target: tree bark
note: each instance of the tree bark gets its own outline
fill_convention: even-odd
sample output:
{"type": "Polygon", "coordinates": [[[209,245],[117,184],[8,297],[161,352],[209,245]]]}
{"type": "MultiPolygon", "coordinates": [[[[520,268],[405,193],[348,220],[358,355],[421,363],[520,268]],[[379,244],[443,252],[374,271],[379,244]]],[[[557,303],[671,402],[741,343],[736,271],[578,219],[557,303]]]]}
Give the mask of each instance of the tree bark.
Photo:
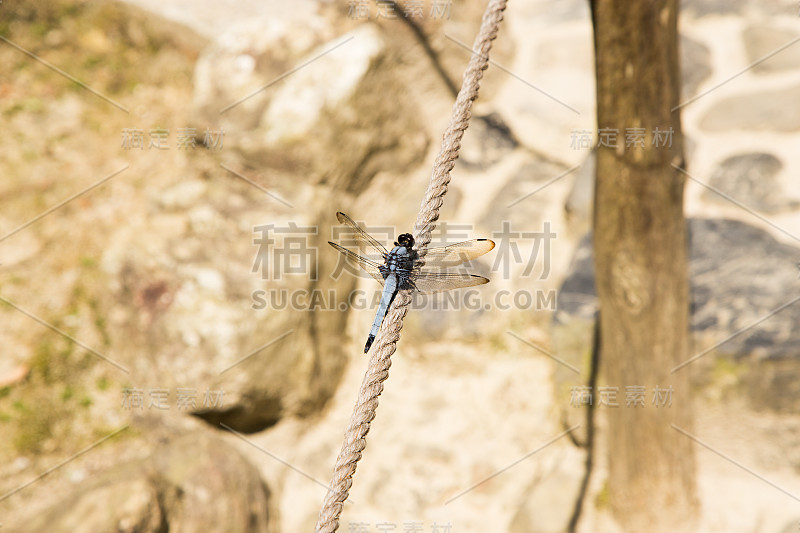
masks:
{"type": "Polygon", "coordinates": [[[678,57],[677,0],[591,0],[595,48],[598,134],[594,219],[594,243],[597,289],[600,305],[600,364],[606,387],[616,388],[617,407],[601,406],[608,419],[608,494],[612,512],[625,531],[672,532],[691,530],[697,513],[694,452],[691,441],[670,425],[690,431],[692,419],[687,369],[671,374],[671,369],[689,358],[689,296],[686,223],[683,214],[684,175],[672,166],[683,166],[683,142],[679,110],[670,111],[680,103],[680,75],[678,57]],[[644,405],[628,403],[638,392],[631,387],[645,387],[644,405]],[[636,137],[644,131],[644,146],[629,145],[631,132],[636,137]],[[670,147],[665,136],[658,143],[654,132],[672,132],[670,147]],[[602,133],[618,131],[615,145],[602,133]],[[671,386],[671,407],[665,403],[671,386]],[[666,392],[658,399],[657,388],[666,392]]]}

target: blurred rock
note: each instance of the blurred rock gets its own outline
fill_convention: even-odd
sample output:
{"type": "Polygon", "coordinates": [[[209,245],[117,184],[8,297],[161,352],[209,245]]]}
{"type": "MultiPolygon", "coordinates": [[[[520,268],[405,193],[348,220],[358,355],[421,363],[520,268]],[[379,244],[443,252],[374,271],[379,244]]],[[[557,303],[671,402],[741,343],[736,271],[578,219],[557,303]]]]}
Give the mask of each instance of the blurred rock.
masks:
{"type": "MultiPolygon", "coordinates": [[[[525,227],[526,231],[534,227],[541,231],[542,221],[548,219],[548,208],[554,205],[554,200],[558,195],[557,180],[548,186],[548,182],[556,179],[568,169],[564,165],[532,153],[528,153],[504,185],[489,202],[490,207],[480,223],[494,231],[501,231],[504,221],[509,221],[512,228],[525,227]]],[[[566,182],[567,175],[561,176],[566,182]]]]}
{"type": "MultiPolygon", "coordinates": [[[[0,257],[2,257],[0,264],[6,268],[23,263],[31,259],[39,254],[43,246],[40,238],[31,232],[21,231],[14,235],[13,243],[8,241],[0,241],[0,257]]],[[[6,234],[19,226],[18,222],[6,218],[0,215],[0,227],[8,229],[2,233],[6,234]]],[[[5,195],[0,195],[0,200],[6,200],[5,195]]]]}
{"type": "MultiPolygon", "coordinates": [[[[711,175],[708,184],[731,198],[739,200],[750,208],[766,214],[773,214],[795,209],[800,205],[800,201],[788,199],[778,177],[784,166],[780,159],[771,154],[757,152],[736,155],[727,158],[718,165],[711,175]]],[[[702,194],[704,199],[711,202],[730,206],[730,201],[719,194],[705,188],[702,194]]]]}
{"type": "Polygon", "coordinates": [[[201,180],[184,180],[165,190],[160,190],[154,200],[160,204],[160,206],[166,210],[181,210],[194,205],[204,196],[207,191],[207,184],[201,180]]]}
{"type": "MultiPolygon", "coordinates": [[[[746,398],[754,408],[793,412],[800,409],[800,367],[796,362],[800,351],[800,336],[794,326],[800,318],[800,304],[780,308],[791,302],[799,285],[796,265],[800,254],[800,248],[778,242],[765,231],[735,220],[723,219],[689,219],[692,355],[709,352],[683,370],[693,373],[693,383],[703,386],[703,393],[720,400],[732,394],[746,398]]],[[[558,309],[553,322],[553,340],[557,356],[580,369],[586,369],[591,354],[594,325],[597,310],[591,237],[587,235],[580,243],[567,276],[558,292],[558,309]]],[[[557,365],[555,377],[558,400],[568,424],[582,423],[584,410],[570,407],[570,388],[586,384],[576,380],[576,374],[557,365]]]]}
{"type": "Polygon", "coordinates": [[[311,294],[328,296],[332,290],[350,291],[357,280],[353,277],[337,282],[328,275],[335,270],[335,254],[326,254],[332,216],[328,201],[307,205],[303,215],[290,216],[288,208],[268,210],[248,197],[251,186],[234,187],[220,180],[205,182],[188,181],[165,186],[163,191],[148,191],[153,197],[151,215],[145,220],[131,220],[127,226],[112,229],[101,264],[108,288],[107,300],[108,332],[112,357],[131,370],[133,387],[194,391],[184,411],[196,414],[218,428],[221,422],[239,431],[255,432],[275,424],[282,416],[301,416],[319,410],[335,391],[347,361],[340,335],[348,314],[312,308],[311,294]],[[282,239],[302,240],[302,250],[285,256],[286,261],[306,257],[307,265],[297,274],[288,274],[278,252],[290,248],[282,239]],[[260,308],[255,298],[256,290],[281,295],[282,302],[260,308]],[[260,223],[274,225],[261,246],[253,244],[263,236],[253,228],[260,223]],[[289,228],[290,233],[277,239],[276,228],[289,228]],[[305,295],[301,301],[289,300],[295,294],[305,295]],[[237,217],[223,215],[235,209],[237,217]]]}
{"type": "Polygon", "coordinates": [[[510,129],[499,114],[493,112],[484,116],[474,117],[464,137],[459,157],[465,166],[483,170],[487,169],[499,161],[518,146],[518,142],[510,129]]]}
{"type": "Polygon", "coordinates": [[[800,108],[795,104],[800,98],[800,85],[796,85],[786,88],[769,91],[765,90],[721,99],[712,105],[700,120],[700,127],[707,132],[729,132],[733,130],[752,130],[759,131],[792,132],[800,130],[800,108]]]}
{"type": "Polygon", "coordinates": [[[384,52],[385,45],[375,25],[364,25],[331,43],[312,51],[308,56],[314,65],[298,70],[288,77],[275,92],[261,120],[265,134],[266,145],[293,143],[313,134],[312,129],[321,118],[323,112],[332,111],[349,100],[358,97],[357,90],[372,66],[384,52]]]}
{"type": "Polygon", "coordinates": [[[712,74],[710,51],[706,46],[690,38],[685,35],[681,34],[679,47],[682,84],[682,89],[681,98],[686,99],[696,96],[699,86],[712,74]]]}
{"type": "Polygon", "coordinates": [[[798,529],[798,524],[800,524],[800,518],[796,518],[786,523],[786,524],[779,532],[781,533],[796,533],[798,529]]]}
{"type": "Polygon", "coordinates": [[[218,0],[211,2],[199,2],[195,0],[173,0],[167,4],[159,0],[126,0],[126,3],[135,4],[148,11],[187,27],[211,40],[220,36],[220,28],[232,28],[244,21],[249,21],[268,29],[270,22],[281,21],[296,21],[313,16],[317,9],[319,2],[312,0],[296,0],[290,4],[276,0],[218,0]]]}
{"type": "Polygon", "coordinates": [[[248,532],[257,533],[273,531],[270,494],[255,468],[234,448],[217,438],[202,433],[185,435],[166,444],[145,460],[118,466],[95,479],[80,483],[69,497],[25,522],[25,527],[16,531],[35,532],[68,531],[78,533],[108,531],[145,533],[211,531],[248,532]]]}
{"type": "Polygon", "coordinates": [[[310,14],[303,18],[277,17],[262,17],[240,20],[226,31],[218,35],[217,39],[203,51],[197,61],[194,76],[194,103],[199,113],[211,123],[239,131],[255,128],[268,102],[266,87],[270,84],[279,83],[279,78],[300,65],[299,59],[313,48],[335,37],[333,29],[318,16],[310,14]]]}
{"type": "Polygon", "coordinates": [[[197,65],[195,102],[199,112],[210,120],[221,121],[226,129],[240,132],[226,138],[226,145],[242,152],[252,165],[265,166],[300,177],[308,184],[322,184],[354,194],[362,192],[379,171],[401,173],[418,164],[426,151],[429,140],[404,83],[392,67],[395,58],[393,48],[403,43],[390,44],[378,25],[369,23],[361,24],[343,35],[329,20],[318,17],[272,23],[268,28],[244,26],[229,36],[224,35],[202,55],[197,65]]]}
{"type": "Polygon", "coordinates": [[[310,182],[327,185],[341,191],[356,195],[365,190],[379,172],[386,171],[396,175],[416,166],[426,153],[429,141],[423,124],[403,80],[394,72],[391,48],[375,24],[363,24],[336,41],[314,50],[300,60],[305,62],[315,59],[314,63],[288,77],[275,92],[259,126],[259,141],[244,149],[249,156],[273,163],[280,160],[279,167],[307,173],[310,182]],[[319,55],[337,45],[342,45],[324,56],[319,55]]]}
{"type": "Polygon", "coordinates": [[[795,70],[800,62],[800,46],[796,40],[800,35],[795,31],[773,25],[763,24],[751,24],[743,30],[742,37],[748,62],[753,63],[770,54],[775,54],[767,59],[753,66],[752,72],[765,74],[789,70],[795,70]],[[777,53],[774,52],[793,41],[796,42],[777,53]]]}
{"type": "MultiPolygon", "coordinates": [[[[593,121],[589,124],[588,116],[592,116],[594,107],[593,42],[591,26],[587,21],[582,24],[569,24],[555,35],[546,37],[544,42],[533,41],[528,46],[536,46],[536,60],[503,65],[507,69],[512,69],[514,81],[509,81],[504,88],[503,97],[494,104],[507,120],[522,145],[532,148],[555,159],[571,161],[574,155],[567,155],[575,131],[597,127],[593,121]]],[[[540,24],[540,20],[531,20],[529,24],[540,24]]]]}
{"type": "Polygon", "coordinates": [[[556,467],[534,483],[527,489],[523,503],[516,513],[508,529],[508,533],[567,533],[569,529],[569,524],[575,509],[584,475],[583,464],[585,453],[573,448],[569,448],[568,460],[562,459],[556,467]]]}

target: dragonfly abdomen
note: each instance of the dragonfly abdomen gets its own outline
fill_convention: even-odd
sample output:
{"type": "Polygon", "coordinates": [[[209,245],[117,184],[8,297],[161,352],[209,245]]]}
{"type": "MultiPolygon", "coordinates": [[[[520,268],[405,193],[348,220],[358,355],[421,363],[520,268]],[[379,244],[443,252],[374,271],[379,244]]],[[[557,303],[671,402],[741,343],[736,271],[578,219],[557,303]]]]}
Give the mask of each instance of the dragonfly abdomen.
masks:
{"type": "Polygon", "coordinates": [[[380,304],[378,309],[364,349],[364,353],[368,352],[375,338],[384,319],[390,304],[393,299],[398,287],[398,278],[396,272],[391,272],[386,278],[380,304]]]}

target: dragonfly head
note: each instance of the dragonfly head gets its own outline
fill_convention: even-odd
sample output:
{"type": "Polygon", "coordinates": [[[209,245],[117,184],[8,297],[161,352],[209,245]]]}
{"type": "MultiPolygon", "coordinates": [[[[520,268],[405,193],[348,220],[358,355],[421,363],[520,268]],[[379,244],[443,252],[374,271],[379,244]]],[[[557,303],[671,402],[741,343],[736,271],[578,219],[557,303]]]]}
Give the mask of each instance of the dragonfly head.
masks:
{"type": "Polygon", "coordinates": [[[408,233],[405,233],[398,236],[397,242],[395,242],[395,246],[402,246],[409,250],[413,247],[415,241],[412,235],[408,233]]]}

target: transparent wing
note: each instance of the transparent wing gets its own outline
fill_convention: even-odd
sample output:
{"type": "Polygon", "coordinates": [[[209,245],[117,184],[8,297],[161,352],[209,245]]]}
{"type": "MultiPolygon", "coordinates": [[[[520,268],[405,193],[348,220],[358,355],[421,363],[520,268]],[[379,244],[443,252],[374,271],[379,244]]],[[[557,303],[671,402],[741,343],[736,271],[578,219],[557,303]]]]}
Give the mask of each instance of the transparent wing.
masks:
{"type": "Polygon", "coordinates": [[[444,268],[457,266],[487,253],[495,247],[495,243],[488,239],[475,239],[442,247],[432,248],[428,249],[424,257],[424,264],[429,267],[438,268],[444,268]]]}
{"type": "Polygon", "coordinates": [[[490,281],[486,278],[476,275],[457,273],[450,273],[428,272],[423,271],[412,277],[413,282],[419,291],[423,293],[428,293],[475,286],[485,284],[490,281]]]}
{"type": "Polygon", "coordinates": [[[347,261],[351,265],[359,267],[365,271],[382,284],[384,283],[384,279],[381,273],[379,264],[366,258],[362,257],[351,251],[335,243],[329,241],[329,244],[343,254],[347,261]]]}
{"type": "Polygon", "coordinates": [[[363,230],[348,216],[342,212],[337,212],[336,215],[339,222],[348,226],[354,231],[346,234],[348,238],[343,240],[351,240],[359,249],[362,254],[374,261],[384,261],[388,252],[385,247],[378,241],[363,230]]]}

